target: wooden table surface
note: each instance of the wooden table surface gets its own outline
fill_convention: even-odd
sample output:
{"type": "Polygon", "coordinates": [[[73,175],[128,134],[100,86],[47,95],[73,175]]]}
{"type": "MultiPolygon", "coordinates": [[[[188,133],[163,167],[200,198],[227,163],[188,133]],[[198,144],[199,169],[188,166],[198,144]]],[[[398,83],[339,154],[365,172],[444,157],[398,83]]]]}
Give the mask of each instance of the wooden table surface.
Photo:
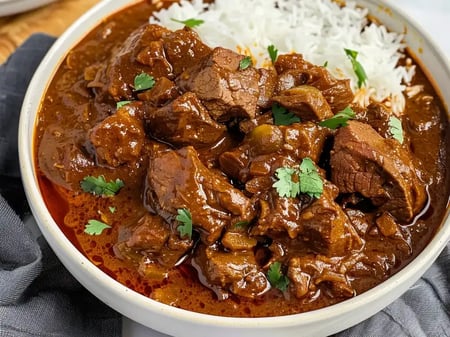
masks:
{"type": "Polygon", "coordinates": [[[60,0],[45,6],[25,13],[4,17],[0,17],[0,64],[2,64],[15,49],[19,46],[31,35],[38,32],[50,34],[57,37],[69,27],[73,22],[94,5],[101,0],[60,0]]]}

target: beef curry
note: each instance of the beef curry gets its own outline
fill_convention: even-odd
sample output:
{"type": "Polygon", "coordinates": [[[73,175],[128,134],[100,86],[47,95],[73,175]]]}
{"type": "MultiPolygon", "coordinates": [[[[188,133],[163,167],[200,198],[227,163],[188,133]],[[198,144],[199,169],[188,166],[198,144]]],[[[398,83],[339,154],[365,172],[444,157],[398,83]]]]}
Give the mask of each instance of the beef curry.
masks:
{"type": "Polygon", "coordinates": [[[423,86],[421,91],[407,97],[405,113],[397,118],[401,126],[401,139],[393,136],[392,113],[386,104],[375,102],[363,108],[356,105],[349,81],[334,78],[325,67],[311,64],[299,54],[279,55],[272,66],[263,69],[253,66],[249,58],[224,48],[209,48],[190,27],[174,31],[147,22],[153,6],[142,3],[119,12],[104,21],[72,49],[55,74],[42,102],[36,130],[36,157],[40,186],[47,205],[56,222],[75,246],[103,271],[130,288],[157,301],[189,310],[223,316],[256,317],[292,314],[324,307],[360,294],[387,279],[415,257],[426,245],[442,221],[449,196],[447,117],[439,98],[419,68],[410,87],[423,86]],[[332,128],[328,122],[344,111],[350,112],[351,118],[332,128]]]}

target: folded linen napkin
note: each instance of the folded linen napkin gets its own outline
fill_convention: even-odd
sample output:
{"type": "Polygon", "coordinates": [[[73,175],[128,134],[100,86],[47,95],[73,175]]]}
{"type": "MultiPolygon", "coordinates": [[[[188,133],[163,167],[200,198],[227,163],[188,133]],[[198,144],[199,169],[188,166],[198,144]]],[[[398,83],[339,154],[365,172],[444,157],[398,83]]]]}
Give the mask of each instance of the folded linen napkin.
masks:
{"type": "MultiPolygon", "coordinates": [[[[84,337],[120,336],[121,324],[120,315],[106,306],[86,291],[63,267],[42,237],[36,238],[22,221],[29,211],[23,193],[20,177],[17,153],[17,127],[23,96],[33,73],[44,54],[54,41],[51,37],[40,34],[34,35],[21,46],[4,65],[0,66],[0,337],[58,336],[63,337],[69,336],[84,337]]],[[[450,336],[450,243],[436,262],[416,284],[394,303],[369,319],[347,330],[335,335],[335,337],[439,337],[450,336]]]]}

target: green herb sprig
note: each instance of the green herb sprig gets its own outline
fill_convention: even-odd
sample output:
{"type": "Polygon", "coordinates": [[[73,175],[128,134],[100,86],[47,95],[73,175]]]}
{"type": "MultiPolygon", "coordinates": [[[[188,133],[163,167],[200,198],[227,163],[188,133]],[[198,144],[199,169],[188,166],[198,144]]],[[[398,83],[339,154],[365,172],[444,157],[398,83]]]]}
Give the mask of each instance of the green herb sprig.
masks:
{"type": "Polygon", "coordinates": [[[103,231],[108,228],[112,228],[109,225],[103,222],[96,220],[91,219],[88,222],[85,226],[84,233],[91,235],[98,235],[102,234],[103,231]]]}
{"type": "Polygon", "coordinates": [[[399,141],[402,145],[404,141],[404,137],[402,124],[401,120],[394,116],[391,116],[388,123],[389,127],[389,132],[391,133],[392,137],[398,141],[399,141]]]}
{"type": "Polygon", "coordinates": [[[278,56],[278,49],[273,45],[269,45],[267,49],[269,54],[270,60],[271,58],[272,63],[275,63],[278,56]]]}
{"type": "Polygon", "coordinates": [[[177,228],[179,232],[181,237],[188,237],[190,241],[191,240],[193,227],[191,214],[189,210],[185,208],[184,208],[176,210],[178,214],[175,219],[181,223],[177,228]]]}
{"type": "Polygon", "coordinates": [[[289,197],[293,198],[302,193],[314,198],[319,198],[323,192],[323,181],[318,172],[313,161],[309,158],[304,158],[299,166],[294,168],[286,167],[278,168],[275,173],[277,180],[272,186],[276,189],[280,197],[289,197]]]}
{"type": "Polygon", "coordinates": [[[275,102],[272,106],[272,113],[275,125],[283,125],[287,126],[292,124],[301,122],[301,120],[298,116],[291,112],[290,112],[285,108],[276,103],[275,102]]]}
{"type": "Polygon", "coordinates": [[[271,285],[276,288],[283,292],[287,290],[289,283],[289,278],[285,275],[283,273],[281,269],[282,266],[280,262],[276,261],[278,262],[274,262],[270,265],[267,273],[267,277],[271,285]]]}
{"type": "Polygon", "coordinates": [[[358,52],[350,49],[344,49],[345,52],[352,64],[353,69],[358,79],[358,87],[361,88],[363,84],[365,84],[367,80],[368,79],[365,71],[363,67],[359,61],[357,61],[358,52]]]}
{"type": "Polygon", "coordinates": [[[102,174],[99,177],[89,176],[84,177],[80,184],[83,191],[93,194],[93,195],[110,197],[115,195],[124,185],[123,181],[119,179],[115,181],[106,182],[105,178],[102,174]]]}
{"type": "Polygon", "coordinates": [[[350,107],[346,107],[345,109],[339,112],[331,118],[324,120],[319,123],[320,126],[327,127],[331,129],[335,129],[339,127],[346,126],[348,125],[348,120],[353,119],[357,116],[356,115],[355,113],[350,107]]]}
{"type": "Polygon", "coordinates": [[[185,20],[179,20],[172,18],[171,19],[172,21],[180,23],[186,26],[186,27],[193,28],[199,26],[204,23],[204,20],[192,18],[185,20]]]}

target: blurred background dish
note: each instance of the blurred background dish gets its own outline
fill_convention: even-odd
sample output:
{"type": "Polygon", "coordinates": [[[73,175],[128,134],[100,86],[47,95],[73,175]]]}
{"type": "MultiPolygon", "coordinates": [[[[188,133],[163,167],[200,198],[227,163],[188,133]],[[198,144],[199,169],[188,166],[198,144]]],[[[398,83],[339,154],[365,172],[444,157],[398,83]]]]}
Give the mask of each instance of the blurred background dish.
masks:
{"type": "Polygon", "coordinates": [[[0,0],[0,16],[4,16],[11,15],[23,12],[37,8],[48,4],[56,0],[0,0]]]}

